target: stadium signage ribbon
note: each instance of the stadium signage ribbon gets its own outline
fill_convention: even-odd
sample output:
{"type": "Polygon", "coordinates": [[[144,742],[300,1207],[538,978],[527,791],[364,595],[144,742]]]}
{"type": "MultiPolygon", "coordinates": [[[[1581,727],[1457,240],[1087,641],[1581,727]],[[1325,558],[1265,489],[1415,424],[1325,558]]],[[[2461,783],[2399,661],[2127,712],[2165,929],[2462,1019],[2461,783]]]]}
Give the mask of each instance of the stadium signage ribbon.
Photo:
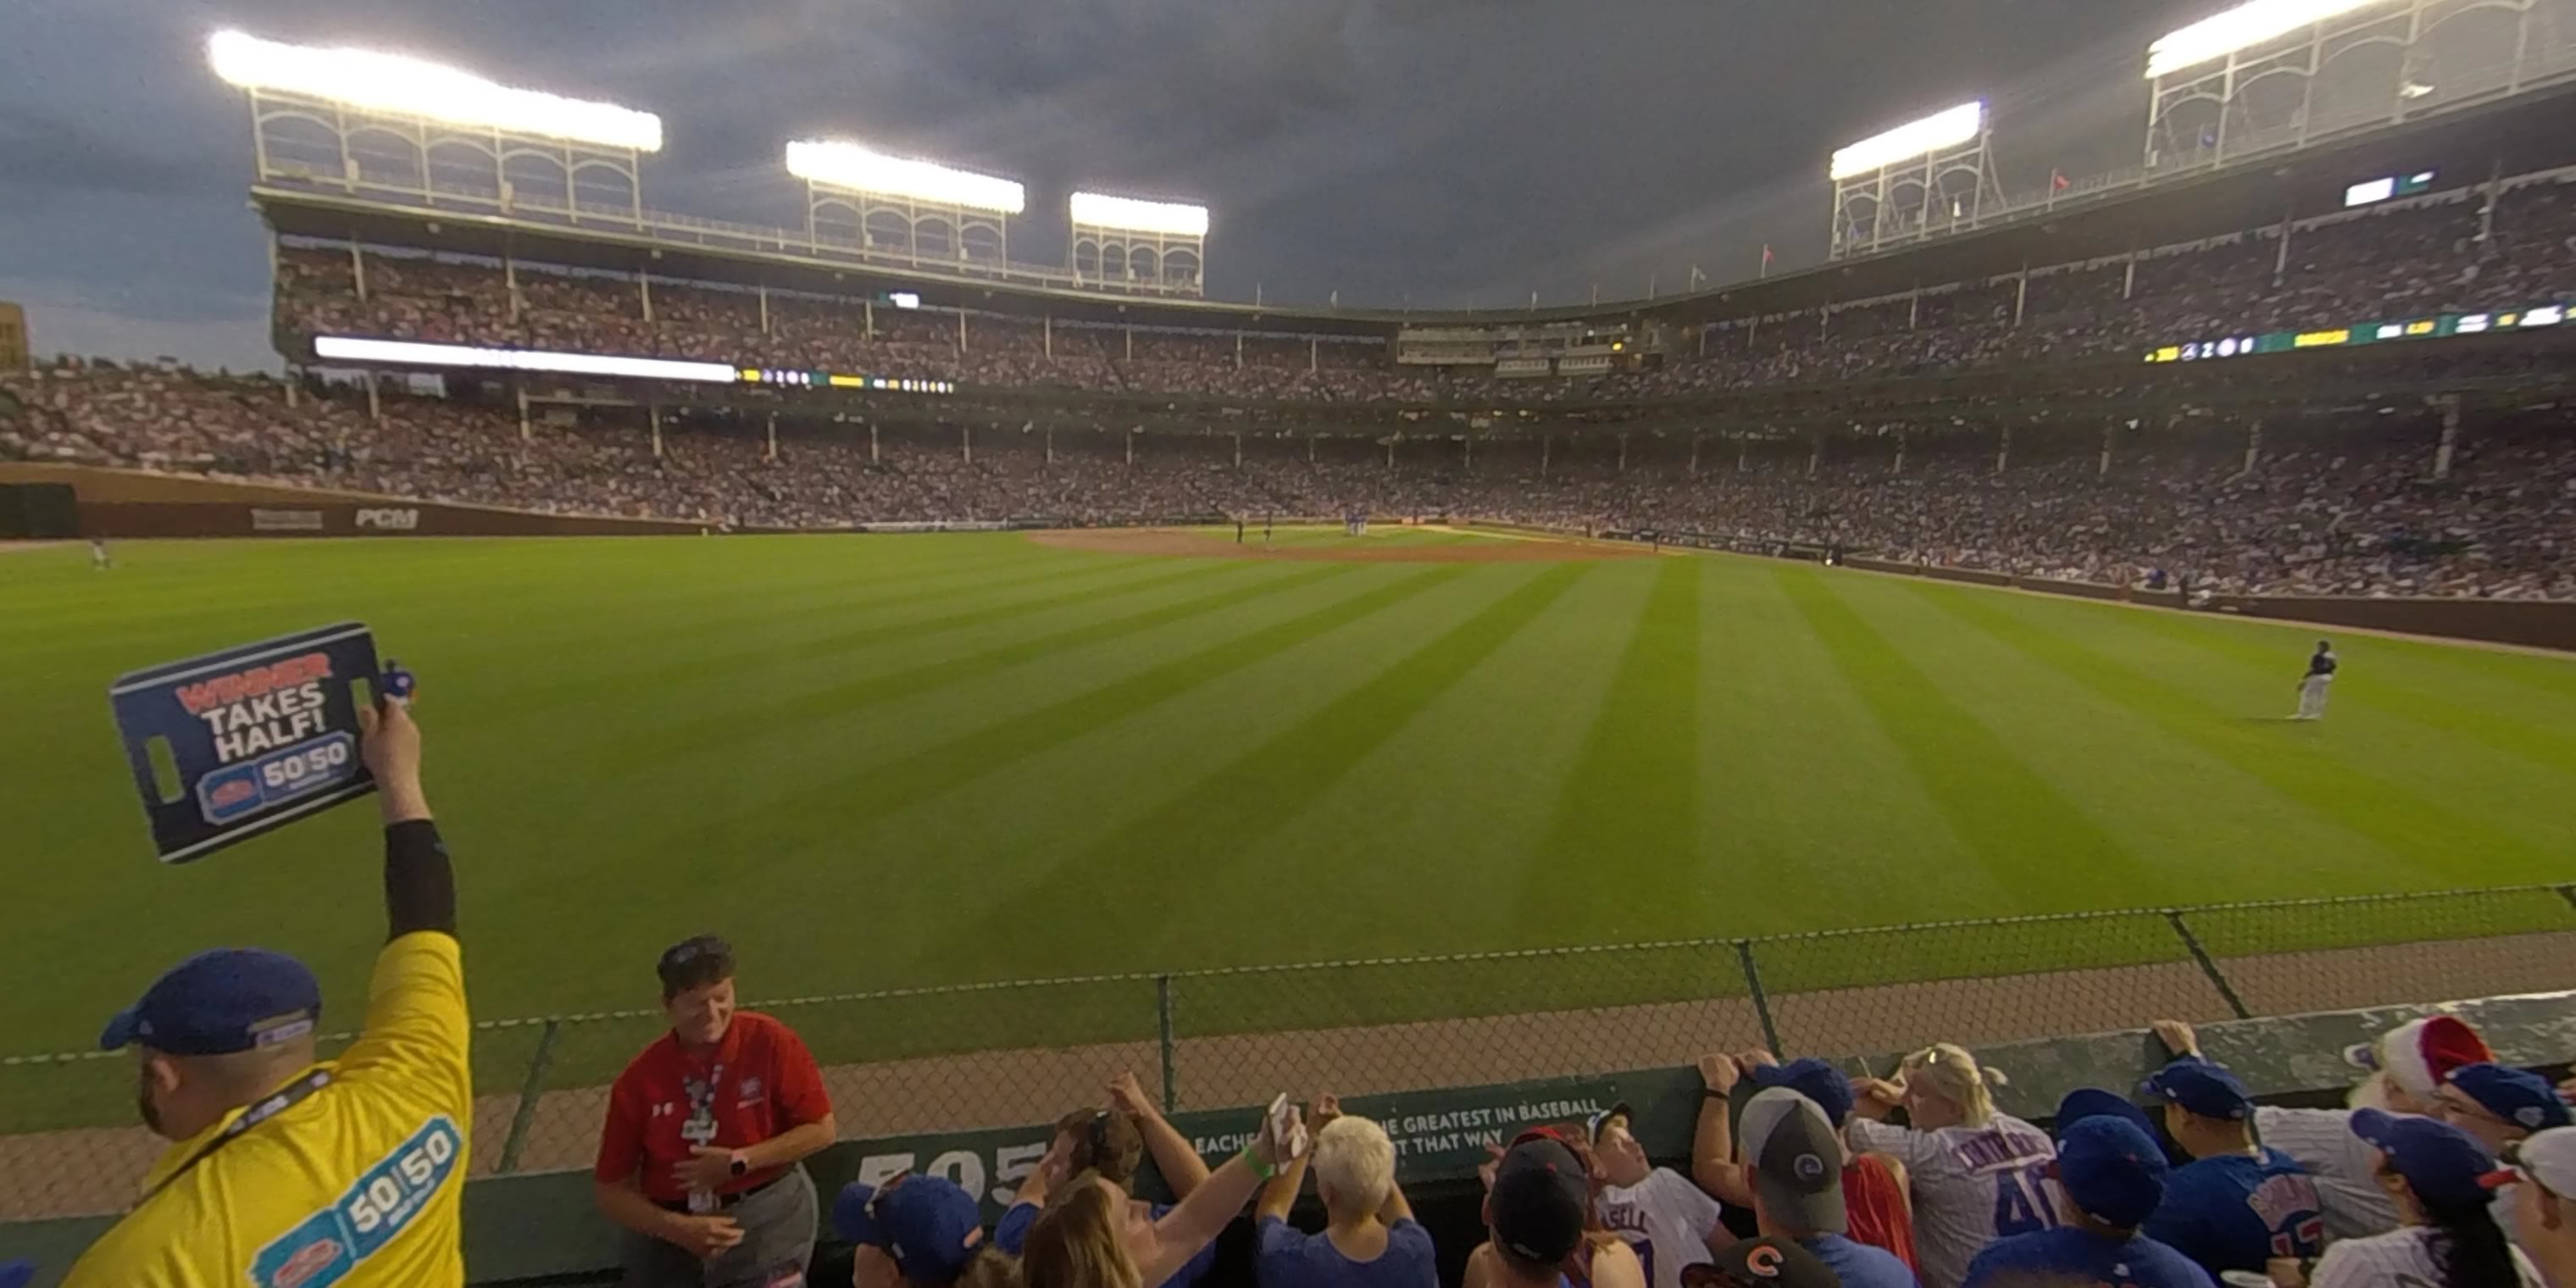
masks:
{"type": "Polygon", "coordinates": [[[161,860],[184,862],[375,789],[358,756],[358,701],[350,682],[371,679],[378,673],[372,637],[362,624],[344,623],[129,673],[110,687],[112,705],[161,860]]]}
{"type": "MultiPolygon", "coordinates": [[[[1518,1130],[1541,1123],[1578,1123],[1612,1104],[1629,1103],[1660,1130],[1686,1134],[1699,1100],[1695,1095],[1668,1095],[1650,1072],[1610,1079],[1555,1080],[1347,1098],[1345,1111],[1373,1118],[1385,1128],[1396,1151],[1400,1178],[1407,1184],[1470,1178],[1488,1157],[1486,1146],[1506,1144],[1518,1130]]],[[[1051,1142],[1049,1126],[860,1141],[853,1180],[876,1186],[904,1173],[938,1173],[983,1200],[987,1220],[996,1219],[1010,1204],[1018,1186],[1042,1160],[1051,1142]]],[[[1174,1114],[1173,1125],[1212,1163],[1241,1150],[1250,1141],[1246,1107],[1174,1114]]]]}

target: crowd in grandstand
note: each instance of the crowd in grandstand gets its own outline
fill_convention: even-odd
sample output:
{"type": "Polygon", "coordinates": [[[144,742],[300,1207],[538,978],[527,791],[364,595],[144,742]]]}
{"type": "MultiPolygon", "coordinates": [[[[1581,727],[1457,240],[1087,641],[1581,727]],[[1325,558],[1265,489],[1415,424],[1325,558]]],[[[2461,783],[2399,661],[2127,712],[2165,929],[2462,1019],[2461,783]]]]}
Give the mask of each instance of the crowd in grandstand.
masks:
{"type": "Polygon", "coordinates": [[[1454,516],[1596,531],[1688,532],[1816,545],[1906,562],[2103,582],[2163,579],[2216,593],[2576,598],[2576,443],[2557,424],[2486,418],[2461,435],[2445,479],[2434,480],[2438,427],[2426,416],[2276,422],[2257,441],[2243,424],[2198,421],[2121,427],[2106,444],[2092,428],[1952,429],[1900,445],[1896,437],[1753,443],[1610,434],[1381,440],[1148,432],[1074,423],[882,427],[782,420],[774,452],[762,421],[669,412],[658,435],[633,408],[521,425],[514,410],[434,397],[387,394],[378,418],[346,390],[289,390],[276,380],[106,367],[0,380],[17,412],[0,415],[0,458],[137,467],[549,511],[668,518],[732,527],[831,527],[863,522],[1035,519],[1085,525],[1198,516],[1454,516]]]}
{"type": "Polygon", "coordinates": [[[1101,326],[713,286],[401,255],[321,245],[284,245],[278,259],[276,319],[288,335],[344,334],[734,361],[980,384],[1325,401],[1530,401],[1662,395],[1922,373],[2003,362],[2135,354],[2153,345],[2447,311],[2511,309],[2576,298],[2576,182],[2542,179],[2510,189],[2491,204],[2482,189],[2348,212],[2289,230],[2266,229],[2104,264],[2054,266],[2019,277],[1932,287],[1911,296],[1728,322],[1673,334],[1661,365],[1583,380],[1498,378],[1486,371],[1393,365],[1382,342],[1101,326]]]}

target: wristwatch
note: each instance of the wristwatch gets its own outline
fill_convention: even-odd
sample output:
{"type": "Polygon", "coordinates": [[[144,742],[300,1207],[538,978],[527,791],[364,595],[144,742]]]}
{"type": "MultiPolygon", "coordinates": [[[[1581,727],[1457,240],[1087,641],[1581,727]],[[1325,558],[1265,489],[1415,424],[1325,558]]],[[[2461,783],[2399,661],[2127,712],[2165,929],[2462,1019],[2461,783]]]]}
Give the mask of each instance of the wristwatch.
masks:
{"type": "Polygon", "coordinates": [[[743,1152],[737,1150],[730,1155],[729,1169],[730,1175],[737,1178],[746,1175],[749,1169],[747,1158],[743,1152]]]}

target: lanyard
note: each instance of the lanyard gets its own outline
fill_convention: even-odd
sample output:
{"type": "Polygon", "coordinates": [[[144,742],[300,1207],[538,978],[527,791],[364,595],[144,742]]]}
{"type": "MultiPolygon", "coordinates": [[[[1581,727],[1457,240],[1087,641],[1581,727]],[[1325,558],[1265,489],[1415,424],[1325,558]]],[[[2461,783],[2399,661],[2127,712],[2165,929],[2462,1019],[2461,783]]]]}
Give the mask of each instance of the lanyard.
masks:
{"type": "Polygon", "coordinates": [[[725,1072],[725,1064],[719,1059],[703,1080],[683,1074],[683,1089],[689,1103],[690,1115],[682,1126],[681,1135],[685,1142],[698,1145],[711,1144],[715,1137],[717,1128],[714,1109],[725,1072]]]}
{"type": "Polygon", "coordinates": [[[226,1126],[202,1149],[153,1187],[145,1198],[152,1197],[228,1144],[308,1098],[332,1082],[334,1073],[326,1068],[317,1068],[250,1106],[226,1126]]]}

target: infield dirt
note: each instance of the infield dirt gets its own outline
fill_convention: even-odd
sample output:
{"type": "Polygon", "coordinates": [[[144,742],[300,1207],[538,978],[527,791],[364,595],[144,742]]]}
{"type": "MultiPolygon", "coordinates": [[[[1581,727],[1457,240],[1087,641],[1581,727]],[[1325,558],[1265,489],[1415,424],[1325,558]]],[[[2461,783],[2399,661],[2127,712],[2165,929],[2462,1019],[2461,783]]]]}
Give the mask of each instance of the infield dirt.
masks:
{"type": "Polygon", "coordinates": [[[1334,562],[1400,563],[1508,563],[1594,561],[1653,557],[1652,549],[1602,543],[1537,540],[1494,540],[1445,545],[1390,545],[1379,547],[1267,547],[1249,542],[1240,544],[1205,534],[1167,529],[1098,529],[1043,532],[1032,535],[1031,541],[1048,547],[1112,554],[1334,562]]]}

